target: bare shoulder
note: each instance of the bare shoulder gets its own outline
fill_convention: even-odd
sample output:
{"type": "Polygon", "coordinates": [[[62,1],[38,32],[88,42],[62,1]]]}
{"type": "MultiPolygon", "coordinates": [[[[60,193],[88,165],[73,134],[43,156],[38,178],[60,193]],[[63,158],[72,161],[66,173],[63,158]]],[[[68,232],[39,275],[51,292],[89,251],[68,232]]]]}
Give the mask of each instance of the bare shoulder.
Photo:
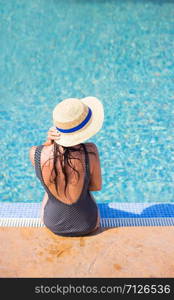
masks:
{"type": "Polygon", "coordinates": [[[42,150],[43,156],[47,156],[45,157],[49,156],[48,157],[53,153],[54,149],[53,143],[52,145],[46,146],[44,145],[42,150]]]}
{"type": "Polygon", "coordinates": [[[29,151],[31,152],[35,152],[35,151],[37,147],[38,146],[34,146],[30,147],[29,151]]]}
{"type": "Polygon", "coordinates": [[[97,163],[98,165],[99,159],[99,154],[97,146],[93,143],[85,143],[85,144],[87,148],[87,152],[88,150],[90,162],[91,164],[96,166],[97,163]]]}
{"type": "Polygon", "coordinates": [[[50,163],[51,165],[54,158],[54,150],[53,145],[48,145],[50,146],[44,146],[42,150],[41,157],[41,165],[45,167],[50,166],[50,163]]]}
{"type": "Polygon", "coordinates": [[[89,142],[90,143],[85,143],[86,146],[88,151],[92,151],[96,153],[97,154],[98,154],[98,150],[97,146],[93,143],[89,142]]]}
{"type": "Polygon", "coordinates": [[[33,146],[29,148],[29,155],[32,157],[34,157],[37,146],[33,146]]]}

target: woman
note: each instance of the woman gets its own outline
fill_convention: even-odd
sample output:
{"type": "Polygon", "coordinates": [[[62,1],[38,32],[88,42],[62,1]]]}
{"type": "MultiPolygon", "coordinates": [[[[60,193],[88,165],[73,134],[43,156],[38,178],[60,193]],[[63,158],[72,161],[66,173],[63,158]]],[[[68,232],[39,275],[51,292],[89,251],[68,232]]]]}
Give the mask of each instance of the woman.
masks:
{"type": "Polygon", "coordinates": [[[88,139],[97,133],[102,127],[104,116],[103,107],[100,101],[94,97],[87,97],[82,99],[70,98],[62,101],[53,109],[53,122],[55,127],[50,128],[48,135],[48,140],[42,145],[30,147],[30,158],[32,163],[35,167],[36,174],[46,191],[43,201],[42,210],[43,221],[46,227],[56,234],[64,236],[81,236],[89,234],[99,227],[99,213],[96,202],[90,192],[100,190],[102,184],[100,162],[98,151],[95,143],[83,143],[88,139]]]}

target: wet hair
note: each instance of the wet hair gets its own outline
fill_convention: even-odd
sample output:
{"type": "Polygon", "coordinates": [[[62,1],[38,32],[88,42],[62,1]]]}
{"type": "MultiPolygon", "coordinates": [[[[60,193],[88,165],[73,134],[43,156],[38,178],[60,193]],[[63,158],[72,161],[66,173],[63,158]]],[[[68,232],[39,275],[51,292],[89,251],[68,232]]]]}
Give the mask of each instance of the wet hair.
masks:
{"type": "MultiPolygon", "coordinates": [[[[55,142],[53,142],[53,158],[49,158],[44,164],[43,167],[47,161],[51,159],[53,159],[53,168],[51,172],[51,178],[52,176],[53,171],[54,171],[56,175],[50,183],[54,183],[56,188],[57,194],[58,192],[58,188],[57,181],[58,183],[58,178],[60,175],[60,170],[58,170],[56,166],[57,161],[58,157],[60,160],[61,168],[64,175],[65,181],[64,193],[66,197],[66,191],[69,179],[68,176],[67,170],[67,166],[69,166],[78,176],[78,181],[80,177],[79,171],[74,168],[74,167],[71,162],[71,159],[77,159],[81,161],[82,164],[82,161],[78,158],[73,156],[73,152],[76,152],[83,153],[84,151],[82,144],[81,145],[80,143],[78,148],[76,147],[70,146],[72,147],[68,147],[60,146],[64,149],[63,154],[60,150],[59,145],[55,142]],[[64,160],[64,165],[63,163],[64,160]]],[[[92,151],[86,151],[89,153],[96,155],[96,153],[92,151]]]]}

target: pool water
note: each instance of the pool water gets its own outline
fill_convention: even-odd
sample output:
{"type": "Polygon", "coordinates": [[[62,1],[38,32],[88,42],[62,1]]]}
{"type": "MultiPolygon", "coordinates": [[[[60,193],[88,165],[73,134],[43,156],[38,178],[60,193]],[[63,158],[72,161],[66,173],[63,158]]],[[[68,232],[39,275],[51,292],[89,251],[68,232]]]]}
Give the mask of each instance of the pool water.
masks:
{"type": "Polygon", "coordinates": [[[161,202],[174,202],[174,103],[174,84],[173,80],[174,68],[174,2],[159,0],[149,1],[123,0],[71,0],[67,1],[61,0],[0,0],[0,35],[1,39],[0,56],[0,123],[1,129],[0,133],[1,145],[0,158],[1,162],[0,179],[0,200],[4,202],[41,202],[44,192],[29,160],[29,148],[34,145],[42,144],[46,138],[48,129],[52,124],[52,110],[58,102],[66,98],[73,97],[82,98],[90,95],[98,97],[102,101],[105,111],[105,119],[103,129],[90,140],[98,146],[101,162],[103,181],[102,191],[93,193],[98,202],[161,202]]]}

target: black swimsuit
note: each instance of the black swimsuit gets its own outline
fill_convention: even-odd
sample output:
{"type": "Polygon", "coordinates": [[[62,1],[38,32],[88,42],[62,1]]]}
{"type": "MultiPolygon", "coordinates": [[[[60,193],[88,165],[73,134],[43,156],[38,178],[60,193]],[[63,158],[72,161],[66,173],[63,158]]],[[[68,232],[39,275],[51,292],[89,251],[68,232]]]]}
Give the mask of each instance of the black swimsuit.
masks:
{"type": "Polygon", "coordinates": [[[44,182],[42,175],[41,168],[40,157],[41,159],[41,151],[44,145],[37,146],[35,153],[35,167],[36,175],[41,182],[48,195],[48,200],[44,209],[44,218],[43,218],[45,226],[51,230],[54,234],[65,236],[80,236],[85,235],[91,232],[95,228],[97,220],[98,214],[98,210],[97,205],[92,195],[88,189],[90,177],[89,163],[89,159],[88,154],[86,148],[84,144],[82,144],[85,154],[85,165],[86,169],[83,188],[81,193],[78,199],[75,203],[69,204],[64,203],[55,197],[50,191],[44,182]]]}

